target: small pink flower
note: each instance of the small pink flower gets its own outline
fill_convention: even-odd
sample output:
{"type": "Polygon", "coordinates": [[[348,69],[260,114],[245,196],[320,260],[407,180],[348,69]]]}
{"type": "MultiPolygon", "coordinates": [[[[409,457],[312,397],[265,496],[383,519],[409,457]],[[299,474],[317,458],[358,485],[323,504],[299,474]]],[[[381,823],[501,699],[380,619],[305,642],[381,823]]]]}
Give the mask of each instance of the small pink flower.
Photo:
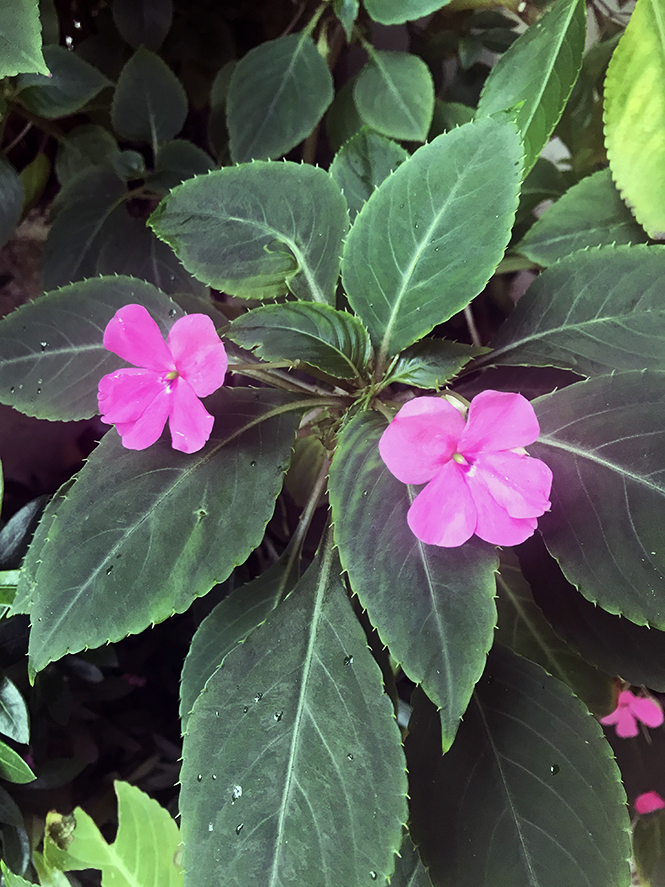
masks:
{"type": "Polygon", "coordinates": [[[423,542],[444,547],[459,547],[474,534],[494,545],[512,545],[520,543],[532,535],[537,525],[537,518],[550,508],[549,496],[553,474],[545,463],[527,455],[523,447],[535,441],[541,431],[532,405],[520,394],[486,390],[472,399],[467,421],[452,404],[440,397],[419,397],[405,404],[382,435],[379,444],[380,455],[392,474],[406,484],[427,484],[412,503],[407,517],[410,530],[423,542]]]}
{"type": "Polygon", "coordinates": [[[634,806],[637,813],[643,815],[665,808],[665,802],[661,796],[655,791],[650,791],[641,794],[635,799],[634,806]]]}
{"type": "Polygon", "coordinates": [[[212,393],[223,384],[228,364],[225,349],[217,334],[212,320],[207,315],[197,314],[185,316],[174,323],[165,342],[157,324],[142,305],[130,304],[118,310],[105,329],[103,342],[105,348],[139,368],[133,369],[120,369],[103,377],[99,382],[98,398],[102,422],[115,424],[124,446],[129,449],[142,450],[152,445],[160,436],[168,419],[173,447],[185,453],[193,453],[202,448],[210,436],[215,419],[205,410],[199,399],[212,393]]]}
{"type": "Polygon", "coordinates": [[[624,738],[634,737],[638,735],[638,721],[651,728],[659,727],[663,724],[664,716],[661,706],[652,698],[635,696],[630,690],[625,690],[620,693],[617,708],[609,715],[600,719],[600,723],[604,725],[616,725],[617,736],[624,738]]]}

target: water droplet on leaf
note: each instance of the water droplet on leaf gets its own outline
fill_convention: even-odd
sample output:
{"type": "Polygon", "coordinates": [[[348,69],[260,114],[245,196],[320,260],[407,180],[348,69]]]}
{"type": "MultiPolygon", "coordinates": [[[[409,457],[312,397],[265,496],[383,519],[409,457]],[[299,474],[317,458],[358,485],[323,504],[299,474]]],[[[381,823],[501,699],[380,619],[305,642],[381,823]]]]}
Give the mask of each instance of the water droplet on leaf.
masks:
{"type": "Polygon", "coordinates": [[[113,569],[113,565],[110,565],[106,570],[106,575],[110,575],[113,569]]]}
{"type": "Polygon", "coordinates": [[[550,771],[551,775],[556,775],[560,772],[560,768],[558,764],[552,764],[550,767],[550,771]]]}
{"type": "Polygon", "coordinates": [[[237,800],[238,799],[242,796],[243,792],[242,787],[239,785],[234,785],[232,791],[232,796],[233,800],[237,800]]]}
{"type": "Polygon", "coordinates": [[[283,711],[279,711],[274,713],[274,720],[278,722],[282,720],[283,715],[283,711]]]}
{"type": "Polygon", "coordinates": [[[343,664],[346,666],[353,664],[353,657],[352,655],[348,655],[344,657],[343,664]]]}
{"type": "Polygon", "coordinates": [[[255,467],[257,463],[255,462],[257,461],[253,460],[251,461],[250,462],[250,467],[255,467]]]}
{"type": "Polygon", "coordinates": [[[40,348],[42,352],[46,350],[48,347],[48,343],[46,342],[41,342],[40,344],[40,348]]]}
{"type": "Polygon", "coordinates": [[[255,703],[259,702],[262,698],[263,697],[263,693],[259,692],[254,696],[254,701],[255,703]]]}
{"type": "Polygon", "coordinates": [[[377,880],[377,873],[373,871],[370,871],[370,877],[373,881],[377,880]]]}
{"type": "Polygon", "coordinates": [[[248,712],[248,708],[249,707],[245,706],[243,708],[243,713],[247,713],[248,712]]]}
{"type": "Polygon", "coordinates": [[[368,496],[368,490],[363,490],[362,493],[362,497],[364,498],[368,496]]]}
{"type": "Polygon", "coordinates": [[[168,313],[170,317],[175,317],[177,313],[177,309],[173,308],[171,309],[170,309],[168,313]]]}
{"type": "Polygon", "coordinates": [[[348,753],[347,756],[347,760],[352,761],[354,760],[354,757],[352,753],[348,753]]]}
{"type": "Polygon", "coordinates": [[[237,825],[235,831],[236,835],[239,835],[242,830],[244,826],[243,823],[241,823],[237,825]]]}
{"type": "Polygon", "coordinates": [[[201,782],[203,778],[202,774],[198,774],[197,777],[197,782],[201,782]]]}

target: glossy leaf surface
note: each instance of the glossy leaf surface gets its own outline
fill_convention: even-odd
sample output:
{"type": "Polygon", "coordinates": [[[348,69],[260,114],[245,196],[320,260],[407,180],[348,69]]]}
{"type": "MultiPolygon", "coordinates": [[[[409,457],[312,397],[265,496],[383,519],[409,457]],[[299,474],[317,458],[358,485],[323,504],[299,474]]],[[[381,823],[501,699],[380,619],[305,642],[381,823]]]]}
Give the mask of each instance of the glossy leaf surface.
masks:
{"type": "Polygon", "coordinates": [[[36,777],[29,766],[18,753],[11,748],[4,742],[0,741],[0,778],[16,784],[25,784],[34,781],[36,777]]]}
{"type": "Polygon", "coordinates": [[[373,20],[386,25],[402,23],[420,18],[436,10],[445,4],[438,0],[365,0],[364,4],[370,16],[373,20]]]}
{"type": "Polygon", "coordinates": [[[23,697],[13,682],[4,675],[0,683],[0,734],[22,744],[27,744],[30,738],[27,707],[23,697]]]}

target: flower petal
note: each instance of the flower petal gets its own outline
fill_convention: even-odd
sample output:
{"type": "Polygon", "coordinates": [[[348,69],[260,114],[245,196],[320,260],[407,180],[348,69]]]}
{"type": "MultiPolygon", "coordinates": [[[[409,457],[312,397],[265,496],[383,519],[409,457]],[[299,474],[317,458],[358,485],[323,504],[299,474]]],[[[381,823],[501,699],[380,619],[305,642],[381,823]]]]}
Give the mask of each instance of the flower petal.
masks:
{"type": "Polygon", "coordinates": [[[126,368],[106,375],[100,380],[98,388],[98,400],[102,421],[109,424],[133,422],[139,419],[155,398],[159,397],[165,390],[165,385],[161,380],[162,374],[151,370],[126,368]]]}
{"type": "Polygon", "coordinates": [[[488,489],[493,498],[514,518],[526,518],[539,517],[550,508],[549,494],[551,490],[553,476],[549,467],[541,460],[509,451],[480,453],[476,458],[473,470],[481,472],[488,489]]]}
{"type": "Polygon", "coordinates": [[[637,796],[634,803],[635,810],[638,814],[643,815],[665,808],[665,802],[661,796],[655,791],[648,791],[637,796]]]}
{"type": "Polygon", "coordinates": [[[495,545],[510,546],[519,544],[532,536],[537,526],[537,519],[533,517],[519,518],[511,517],[505,509],[494,498],[489,491],[482,472],[474,470],[475,466],[466,473],[466,479],[477,513],[477,522],[475,534],[485,541],[495,545]]]}
{"type": "Polygon", "coordinates": [[[228,365],[228,360],[224,346],[217,333],[212,319],[204,314],[193,314],[179,319],[170,330],[167,341],[174,358],[176,367],[180,375],[187,380],[197,396],[204,397],[214,392],[223,384],[228,365]]]}
{"type": "Polygon", "coordinates": [[[426,543],[446,547],[458,547],[468,540],[474,533],[476,522],[476,511],[464,477],[464,473],[460,466],[453,461],[449,461],[441,468],[433,479],[417,496],[411,506],[407,516],[409,527],[417,538],[426,543]]]}
{"type": "Polygon", "coordinates": [[[472,401],[469,410],[466,428],[459,442],[459,451],[465,455],[488,451],[508,450],[525,446],[535,441],[539,435],[540,429],[534,409],[528,400],[520,394],[487,390],[477,395],[472,401]]]}
{"type": "Polygon", "coordinates": [[[124,422],[116,422],[116,428],[122,439],[123,447],[134,450],[143,450],[155,443],[162,434],[172,403],[172,395],[163,385],[161,392],[150,404],[136,421],[124,422]]]}
{"type": "Polygon", "coordinates": [[[209,414],[195,393],[193,389],[184,378],[180,377],[174,382],[174,393],[169,421],[173,448],[186,453],[192,453],[201,449],[209,439],[214,423],[214,417],[209,414]]]}
{"type": "Polygon", "coordinates": [[[645,697],[634,697],[629,703],[629,709],[636,718],[648,727],[653,728],[659,727],[663,724],[664,718],[662,709],[655,700],[645,697]]]}
{"type": "Polygon", "coordinates": [[[420,484],[431,480],[443,465],[448,462],[456,451],[459,437],[464,430],[465,420],[456,408],[442,398],[425,396],[413,399],[404,405],[384,432],[379,442],[379,450],[381,457],[392,474],[403,483],[420,484]]]}
{"type": "Polygon", "coordinates": [[[120,308],[106,326],[103,339],[104,347],[136,366],[158,371],[170,371],[175,369],[174,359],[155,321],[143,306],[136,304],[131,304],[120,308]]]}
{"type": "Polygon", "coordinates": [[[619,738],[632,738],[637,736],[639,732],[637,721],[631,712],[626,708],[620,708],[616,723],[616,733],[619,738]]]}

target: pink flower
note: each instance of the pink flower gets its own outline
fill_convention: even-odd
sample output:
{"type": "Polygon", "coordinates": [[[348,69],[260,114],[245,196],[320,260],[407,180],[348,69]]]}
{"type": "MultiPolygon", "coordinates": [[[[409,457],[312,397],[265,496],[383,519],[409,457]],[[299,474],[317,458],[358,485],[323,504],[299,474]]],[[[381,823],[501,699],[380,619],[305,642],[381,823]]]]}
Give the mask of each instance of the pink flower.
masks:
{"type": "Polygon", "coordinates": [[[532,405],[520,394],[486,390],[472,399],[467,421],[451,403],[440,397],[420,397],[404,404],[378,442],[380,455],[392,474],[406,484],[427,484],[412,503],[407,517],[410,530],[423,542],[444,547],[458,547],[474,535],[495,545],[514,545],[522,542],[533,534],[537,525],[537,518],[550,508],[549,496],[553,475],[545,463],[527,455],[523,447],[535,441],[541,431],[532,405]]]}
{"type": "Polygon", "coordinates": [[[108,424],[115,424],[124,446],[129,449],[142,450],[153,444],[160,436],[168,418],[173,448],[191,454],[202,448],[210,436],[214,421],[199,399],[212,393],[223,384],[228,364],[226,353],[210,317],[200,314],[187,315],[175,322],[165,342],[157,324],[142,305],[130,304],[118,310],[105,329],[103,342],[105,348],[138,367],[134,369],[120,369],[103,377],[99,382],[98,399],[102,421],[108,424]]]}
{"type": "Polygon", "coordinates": [[[638,697],[629,690],[625,690],[620,693],[617,708],[609,715],[600,719],[600,723],[604,725],[616,725],[617,736],[624,738],[634,737],[638,735],[638,721],[652,728],[662,726],[664,718],[662,708],[655,700],[647,697],[638,697]]]}
{"type": "Polygon", "coordinates": [[[637,813],[643,815],[665,808],[665,802],[661,796],[655,791],[650,791],[641,794],[635,799],[634,806],[637,813]]]}

